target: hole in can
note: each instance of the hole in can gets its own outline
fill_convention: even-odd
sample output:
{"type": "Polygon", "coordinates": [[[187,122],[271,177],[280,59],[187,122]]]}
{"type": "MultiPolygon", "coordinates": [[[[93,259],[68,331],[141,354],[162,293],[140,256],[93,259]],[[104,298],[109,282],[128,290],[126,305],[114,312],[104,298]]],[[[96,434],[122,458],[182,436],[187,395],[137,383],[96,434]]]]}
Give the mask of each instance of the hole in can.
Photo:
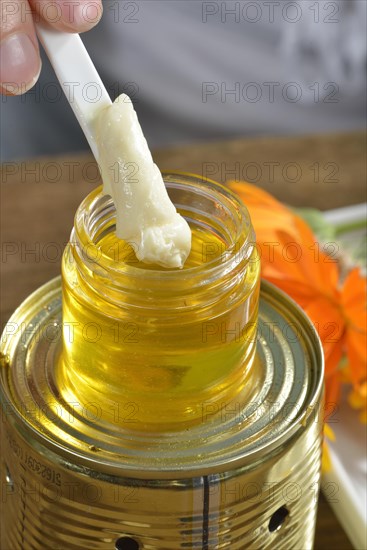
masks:
{"type": "Polygon", "coordinates": [[[115,541],[115,550],[139,550],[140,546],[138,542],[132,538],[130,537],[121,537],[115,541]]]}
{"type": "Polygon", "coordinates": [[[284,506],[282,506],[276,510],[271,517],[269,523],[268,528],[270,532],[274,532],[281,528],[281,527],[286,519],[288,517],[289,513],[288,509],[284,506]]]}

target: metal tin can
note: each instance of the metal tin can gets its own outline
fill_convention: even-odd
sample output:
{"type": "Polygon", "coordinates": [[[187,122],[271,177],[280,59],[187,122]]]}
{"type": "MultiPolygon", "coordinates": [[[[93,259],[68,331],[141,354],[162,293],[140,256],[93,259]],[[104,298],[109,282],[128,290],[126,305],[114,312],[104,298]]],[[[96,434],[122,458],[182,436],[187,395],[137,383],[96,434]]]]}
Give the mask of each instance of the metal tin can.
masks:
{"type": "Polygon", "coordinates": [[[1,550],[63,550],[67,549],[134,550],[173,550],[186,548],[215,549],[312,549],[320,476],[323,370],[322,350],[316,332],[302,311],[285,295],[266,283],[262,283],[258,327],[256,360],[261,364],[263,376],[254,401],[227,405],[203,406],[203,422],[187,430],[160,434],[125,431],[99,421],[97,408],[90,404],[66,403],[55,384],[53,367],[60,349],[61,301],[60,279],[55,279],[32,294],[15,312],[4,331],[1,349],[1,550]]]}

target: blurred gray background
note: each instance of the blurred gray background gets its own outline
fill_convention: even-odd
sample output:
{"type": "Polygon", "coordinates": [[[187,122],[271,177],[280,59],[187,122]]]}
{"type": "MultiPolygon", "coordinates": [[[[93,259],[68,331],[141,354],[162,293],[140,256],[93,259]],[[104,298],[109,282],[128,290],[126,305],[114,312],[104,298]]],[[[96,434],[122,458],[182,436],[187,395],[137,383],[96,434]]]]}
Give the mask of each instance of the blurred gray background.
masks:
{"type": "MultiPolygon", "coordinates": [[[[149,145],[155,147],[252,135],[288,135],[349,130],[365,128],[366,119],[366,0],[347,0],[251,1],[204,2],[193,0],[134,1],[108,0],[104,3],[104,15],[100,24],[82,38],[112,98],[124,92],[131,96],[149,145]]],[[[80,151],[89,147],[44,55],[40,82],[23,97],[1,97],[1,161],[9,161],[38,156],[80,151]]]]}

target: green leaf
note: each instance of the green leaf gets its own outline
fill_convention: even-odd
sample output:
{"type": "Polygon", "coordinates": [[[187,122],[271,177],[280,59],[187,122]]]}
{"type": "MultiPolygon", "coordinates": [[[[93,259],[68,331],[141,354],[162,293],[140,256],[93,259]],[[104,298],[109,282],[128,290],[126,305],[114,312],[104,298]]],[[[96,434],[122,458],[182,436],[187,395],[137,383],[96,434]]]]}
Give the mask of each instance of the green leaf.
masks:
{"type": "Polygon", "coordinates": [[[295,212],[303,218],[315,234],[320,242],[331,242],[336,240],[337,231],[335,226],[330,223],[326,221],[321,211],[311,208],[294,208],[295,212]]]}
{"type": "Polygon", "coordinates": [[[351,261],[365,272],[367,263],[367,239],[366,224],[365,220],[353,220],[336,225],[329,222],[325,219],[322,212],[318,210],[310,208],[294,208],[293,210],[305,220],[314,233],[320,243],[325,243],[336,242],[344,256],[347,253],[351,261]]]}

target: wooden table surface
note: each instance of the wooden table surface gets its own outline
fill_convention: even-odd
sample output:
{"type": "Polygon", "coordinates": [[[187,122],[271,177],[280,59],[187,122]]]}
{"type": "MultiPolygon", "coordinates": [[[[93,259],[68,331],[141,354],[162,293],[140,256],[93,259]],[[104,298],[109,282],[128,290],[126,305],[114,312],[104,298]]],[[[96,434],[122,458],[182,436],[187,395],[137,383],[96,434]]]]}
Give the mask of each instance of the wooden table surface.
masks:
{"type": "MultiPolygon", "coordinates": [[[[243,139],[218,143],[197,144],[156,151],[154,157],[161,169],[182,170],[204,175],[221,182],[231,179],[246,179],[273,193],[279,199],[296,206],[311,206],[323,209],[328,209],[366,201],[366,137],[364,133],[357,132],[348,134],[285,138],[243,139]]],[[[89,154],[72,154],[66,157],[34,159],[18,163],[5,163],[1,169],[1,327],[25,297],[43,283],[60,273],[60,261],[63,248],[68,240],[76,208],[87,193],[100,183],[95,163],[89,154]]],[[[315,550],[350,550],[352,547],[325,499],[321,496],[319,506],[315,550]]]]}

